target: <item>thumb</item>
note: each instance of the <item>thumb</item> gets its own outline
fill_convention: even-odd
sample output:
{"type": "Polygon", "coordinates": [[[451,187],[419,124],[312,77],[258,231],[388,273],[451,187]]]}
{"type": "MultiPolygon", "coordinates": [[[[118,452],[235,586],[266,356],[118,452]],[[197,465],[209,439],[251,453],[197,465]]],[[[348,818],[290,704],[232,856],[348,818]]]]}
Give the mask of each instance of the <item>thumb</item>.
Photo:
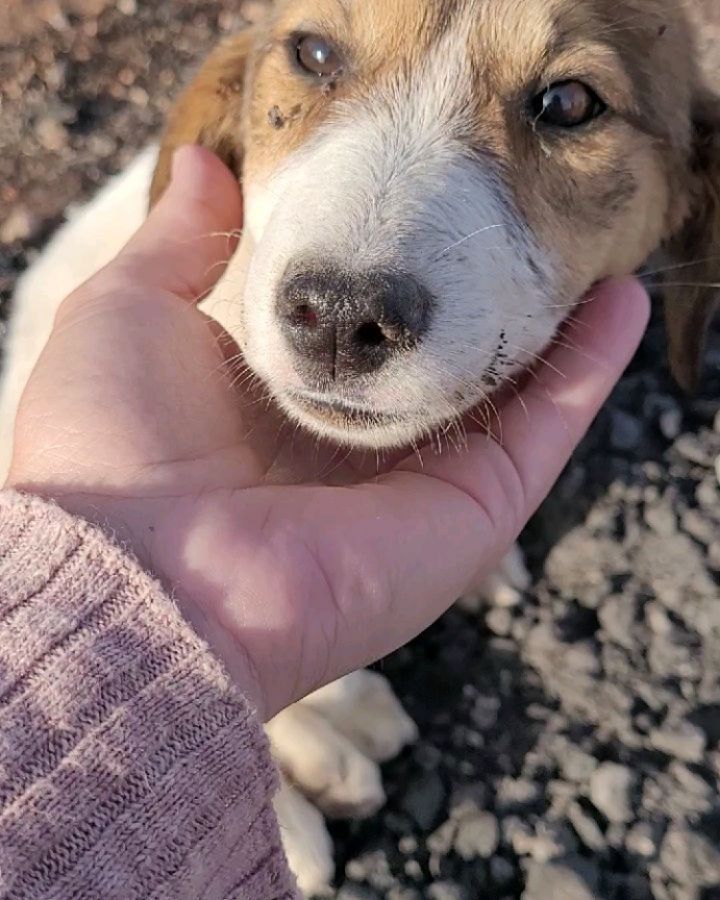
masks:
{"type": "Polygon", "coordinates": [[[237,245],[242,226],[242,196],[237,178],[213,153],[199,146],[186,145],[175,152],[170,185],[141,228],[131,240],[116,261],[122,268],[131,267],[133,281],[145,287],[170,291],[179,297],[194,302],[202,298],[218,280],[237,245]]]}

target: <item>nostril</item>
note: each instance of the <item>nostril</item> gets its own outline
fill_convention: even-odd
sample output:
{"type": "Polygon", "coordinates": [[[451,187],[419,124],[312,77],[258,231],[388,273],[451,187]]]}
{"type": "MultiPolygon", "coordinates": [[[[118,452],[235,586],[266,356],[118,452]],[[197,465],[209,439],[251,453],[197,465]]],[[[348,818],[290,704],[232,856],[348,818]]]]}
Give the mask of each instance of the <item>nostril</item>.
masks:
{"type": "Polygon", "coordinates": [[[304,303],[296,305],[288,316],[288,320],[293,326],[314,329],[318,327],[318,315],[315,309],[310,304],[304,303]]]}
{"type": "Polygon", "coordinates": [[[356,330],[354,334],[355,341],[363,346],[375,347],[379,346],[385,342],[387,338],[383,330],[379,324],[375,322],[364,322],[356,330]]]}

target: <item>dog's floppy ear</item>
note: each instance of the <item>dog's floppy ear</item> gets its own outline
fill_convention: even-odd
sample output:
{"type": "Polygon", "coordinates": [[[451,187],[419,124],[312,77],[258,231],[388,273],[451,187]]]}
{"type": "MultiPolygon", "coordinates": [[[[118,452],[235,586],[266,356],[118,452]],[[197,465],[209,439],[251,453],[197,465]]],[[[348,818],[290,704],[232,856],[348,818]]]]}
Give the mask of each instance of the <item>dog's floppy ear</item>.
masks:
{"type": "Polygon", "coordinates": [[[176,102],[168,118],[150,191],[151,208],[162,195],[170,181],[172,158],[176,149],[185,144],[200,144],[211,150],[239,175],[242,162],[242,130],[244,83],[248,59],[256,37],[256,29],[248,28],[219,45],[210,55],[189,85],[176,102]]]}
{"type": "Polygon", "coordinates": [[[706,336],[720,297],[720,102],[709,101],[702,104],[695,121],[695,141],[690,190],[690,214],[681,232],[671,240],[669,247],[671,266],[665,278],[665,312],[670,368],[675,379],[687,392],[695,390],[700,379],[706,336]]]}

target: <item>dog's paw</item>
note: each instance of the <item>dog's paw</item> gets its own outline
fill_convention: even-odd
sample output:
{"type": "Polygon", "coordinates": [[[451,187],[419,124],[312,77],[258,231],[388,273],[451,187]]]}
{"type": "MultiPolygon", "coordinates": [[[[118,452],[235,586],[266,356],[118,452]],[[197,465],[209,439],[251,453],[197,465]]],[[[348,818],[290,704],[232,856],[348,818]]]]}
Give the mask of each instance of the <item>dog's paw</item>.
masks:
{"type": "Polygon", "coordinates": [[[483,607],[488,606],[511,608],[519,605],[522,601],[523,592],[529,588],[531,581],[529,573],[525,565],[523,554],[519,546],[515,544],[503,560],[499,568],[488,577],[479,590],[461,597],[458,602],[459,606],[465,611],[475,613],[479,612],[483,607]]]}
{"type": "Polygon", "coordinates": [[[317,809],[282,777],[280,789],[276,795],[274,805],[279,824],[283,845],[291,871],[295,876],[300,890],[307,897],[322,897],[330,894],[330,884],[334,873],[333,846],[322,815],[317,809]]]}
{"type": "Polygon", "coordinates": [[[304,702],[293,705],[278,715],[266,726],[274,756],[281,769],[298,789],[327,816],[335,818],[365,818],[376,812],[386,801],[378,764],[363,753],[322,715],[304,702]]]}
{"type": "Polygon", "coordinates": [[[366,670],[360,670],[344,677],[307,697],[302,703],[320,714],[365,755],[378,762],[385,762],[397,756],[405,746],[415,742],[418,737],[418,729],[397,698],[388,680],[378,673],[366,670]]]}

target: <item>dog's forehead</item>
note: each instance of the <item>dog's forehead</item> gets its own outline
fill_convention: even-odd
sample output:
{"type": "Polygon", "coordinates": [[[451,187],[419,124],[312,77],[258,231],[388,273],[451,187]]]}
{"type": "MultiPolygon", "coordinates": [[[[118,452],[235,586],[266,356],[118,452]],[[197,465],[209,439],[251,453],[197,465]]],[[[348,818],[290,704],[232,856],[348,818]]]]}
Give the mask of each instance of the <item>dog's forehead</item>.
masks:
{"type": "Polygon", "coordinates": [[[551,60],[575,49],[587,56],[602,54],[614,67],[615,76],[625,76],[628,87],[634,85],[638,107],[650,110],[656,90],[665,91],[665,83],[682,82],[692,63],[687,59],[686,16],[675,0],[479,0],[282,0],[275,19],[279,30],[322,30],[349,48],[358,71],[367,84],[397,72],[418,73],[426,61],[442,55],[444,68],[464,75],[476,98],[485,86],[491,94],[529,84],[551,60]],[[666,64],[656,65],[664,57],[666,64]]]}
{"type": "Polygon", "coordinates": [[[471,47],[493,54],[510,44],[521,44],[529,57],[565,43],[599,37],[620,50],[638,50],[637,42],[646,40],[645,33],[656,28],[666,31],[678,19],[675,0],[521,0],[394,0],[390,3],[385,0],[281,0],[278,10],[278,20],[286,25],[303,22],[328,26],[333,32],[364,41],[366,49],[375,61],[392,59],[397,62],[426,51],[451,34],[471,47]]]}

